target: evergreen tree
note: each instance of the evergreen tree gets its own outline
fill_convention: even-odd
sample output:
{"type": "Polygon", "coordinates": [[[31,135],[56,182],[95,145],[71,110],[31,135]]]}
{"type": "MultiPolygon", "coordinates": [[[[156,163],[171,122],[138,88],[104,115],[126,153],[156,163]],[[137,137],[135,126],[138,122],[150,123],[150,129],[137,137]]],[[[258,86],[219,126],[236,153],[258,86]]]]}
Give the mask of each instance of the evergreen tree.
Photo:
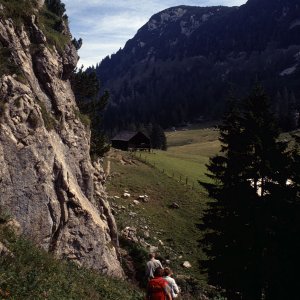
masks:
{"type": "Polygon", "coordinates": [[[91,139],[90,153],[93,159],[99,156],[103,156],[105,152],[109,151],[109,145],[108,143],[102,127],[102,115],[105,108],[108,102],[109,98],[108,92],[104,92],[103,96],[99,96],[100,88],[100,84],[95,73],[96,72],[84,72],[82,67],[77,71],[76,69],[73,73],[70,79],[72,87],[78,107],[79,107],[81,114],[88,116],[90,120],[91,139]]]}
{"type": "Polygon", "coordinates": [[[298,276],[300,265],[299,255],[300,249],[300,222],[299,222],[300,208],[300,136],[294,136],[296,143],[289,154],[291,159],[288,165],[288,175],[289,173],[288,185],[283,189],[278,189],[272,193],[272,207],[270,207],[271,225],[269,229],[269,240],[271,242],[266,252],[267,261],[266,270],[268,271],[267,276],[267,282],[265,294],[265,298],[272,300],[289,299],[294,300],[299,299],[298,280],[298,276]]]}
{"type": "Polygon", "coordinates": [[[285,153],[286,145],[278,142],[278,130],[276,126],[268,104],[268,98],[261,87],[256,86],[242,104],[240,110],[237,101],[231,101],[230,108],[224,119],[223,124],[220,128],[220,140],[222,144],[221,153],[211,159],[208,165],[209,175],[213,183],[201,183],[216,201],[211,204],[204,217],[204,226],[209,229],[202,242],[207,245],[206,250],[209,259],[203,264],[207,267],[210,283],[226,288],[229,299],[247,299],[252,300],[261,299],[266,287],[268,275],[265,267],[267,263],[266,252],[272,244],[270,230],[272,223],[272,212],[268,209],[272,204],[272,196],[275,191],[282,191],[286,186],[287,174],[286,167],[288,159],[285,153]]]}
{"type": "Polygon", "coordinates": [[[45,2],[49,10],[53,12],[55,14],[60,17],[64,17],[63,16],[66,10],[65,8],[65,4],[60,1],[62,0],[46,0],[45,2]]]}
{"type": "Polygon", "coordinates": [[[165,134],[161,126],[157,124],[154,124],[151,129],[150,136],[151,143],[151,147],[155,149],[167,150],[167,142],[165,134]]]}

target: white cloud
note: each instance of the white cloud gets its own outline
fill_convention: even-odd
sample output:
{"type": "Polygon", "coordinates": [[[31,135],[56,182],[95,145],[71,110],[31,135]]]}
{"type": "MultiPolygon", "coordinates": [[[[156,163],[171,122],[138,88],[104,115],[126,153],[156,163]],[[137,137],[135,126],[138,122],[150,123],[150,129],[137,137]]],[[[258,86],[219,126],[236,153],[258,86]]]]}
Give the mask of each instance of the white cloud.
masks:
{"type": "Polygon", "coordinates": [[[72,33],[77,38],[81,37],[83,40],[83,45],[79,52],[81,58],[78,65],[82,64],[86,67],[98,63],[106,56],[116,52],[119,48],[124,46],[127,40],[133,37],[139,28],[148,21],[153,14],[172,6],[183,5],[208,6],[219,5],[224,5],[229,6],[240,5],[246,2],[246,0],[125,0],[113,0],[109,1],[105,0],[64,0],[69,18],[72,33]]]}

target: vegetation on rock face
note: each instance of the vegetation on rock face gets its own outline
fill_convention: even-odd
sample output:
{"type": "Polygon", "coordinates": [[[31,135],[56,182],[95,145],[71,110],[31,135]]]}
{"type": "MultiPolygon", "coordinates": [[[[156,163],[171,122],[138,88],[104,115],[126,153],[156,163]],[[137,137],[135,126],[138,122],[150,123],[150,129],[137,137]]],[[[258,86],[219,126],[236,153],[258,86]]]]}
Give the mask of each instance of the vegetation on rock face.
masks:
{"type": "Polygon", "coordinates": [[[37,4],[37,0],[0,0],[0,4],[4,6],[2,10],[0,10],[0,15],[3,17],[7,18],[11,18],[15,23],[15,25],[20,25],[26,21],[26,19],[32,15],[37,4]]]}
{"type": "Polygon", "coordinates": [[[44,122],[45,128],[49,131],[53,129],[54,129],[55,125],[56,125],[56,121],[54,117],[49,113],[44,103],[38,100],[37,101],[41,109],[42,117],[44,122]]]}
{"type": "Polygon", "coordinates": [[[70,40],[70,36],[63,33],[64,29],[67,25],[68,19],[66,15],[61,15],[55,12],[56,10],[46,5],[42,9],[38,17],[39,22],[41,26],[41,28],[47,39],[47,41],[50,45],[54,45],[58,51],[62,51],[66,45],[70,40]]]}
{"type": "MultiPolygon", "coordinates": [[[[65,10],[63,10],[64,5],[59,1],[48,1],[37,15],[36,9],[37,5],[37,1],[33,0],[28,1],[26,0],[0,0],[0,4],[4,7],[0,11],[0,16],[4,18],[8,18],[12,19],[14,25],[17,29],[24,25],[24,29],[30,32],[30,28],[28,28],[29,21],[32,15],[36,14],[38,18],[38,23],[46,37],[49,44],[56,47],[61,52],[70,40],[69,36],[63,33],[65,27],[67,23],[67,16],[64,14],[65,10]]],[[[2,42],[0,45],[0,76],[4,75],[15,74],[20,75],[20,68],[13,59],[11,52],[7,45],[2,42]]],[[[31,48],[38,48],[32,40],[31,48]]]]}
{"type": "Polygon", "coordinates": [[[60,1],[62,0],[46,0],[45,3],[48,8],[51,12],[55,14],[59,17],[63,17],[66,11],[65,6],[65,4],[60,1]]]}
{"type": "Polygon", "coordinates": [[[3,75],[14,74],[19,73],[19,68],[15,63],[11,54],[11,50],[7,47],[3,46],[0,41],[0,77],[3,75]]]}
{"type": "Polygon", "coordinates": [[[202,183],[212,198],[216,199],[205,213],[203,228],[208,230],[202,242],[209,260],[201,262],[208,272],[210,283],[226,289],[226,295],[231,299],[296,299],[297,293],[294,287],[296,275],[299,267],[295,255],[300,250],[299,227],[293,218],[300,213],[299,190],[299,179],[292,176],[298,172],[298,165],[293,162],[299,160],[299,155],[296,150],[293,154],[289,152],[286,143],[278,141],[279,133],[278,128],[268,106],[268,99],[262,88],[256,87],[240,106],[235,100],[231,102],[223,124],[220,128],[221,133],[220,140],[222,144],[221,153],[211,158],[208,168],[208,175],[214,183],[202,183]]]}

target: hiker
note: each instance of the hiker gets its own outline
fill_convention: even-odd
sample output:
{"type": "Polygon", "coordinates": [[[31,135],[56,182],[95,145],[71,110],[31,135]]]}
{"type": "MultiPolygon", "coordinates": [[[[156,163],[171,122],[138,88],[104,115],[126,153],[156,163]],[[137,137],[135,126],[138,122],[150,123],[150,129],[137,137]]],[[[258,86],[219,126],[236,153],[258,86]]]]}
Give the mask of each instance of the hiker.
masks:
{"type": "Polygon", "coordinates": [[[160,261],[156,259],[155,258],[155,253],[150,253],[149,256],[149,261],[147,262],[146,269],[146,276],[148,279],[149,280],[153,278],[154,278],[154,272],[156,268],[161,267],[162,269],[162,265],[160,261]]]}
{"type": "Polygon", "coordinates": [[[177,298],[179,293],[179,289],[176,283],[174,278],[171,277],[173,273],[172,272],[170,268],[166,267],[165,269],[164,267],[164,273],[163,277],[168,283],[170,288],[172,299],[173,299],[177,298]]]}
{"type": "Polygon", "coordinates": [[[168,282],[162,277],[164,272],[164,268],[159,267],[155,269],[154,274],[154,278],[150,279],[148,283],[147,288],[146,300],[172,300],[172,297],[170,292],[170,288],[168,282]]]}

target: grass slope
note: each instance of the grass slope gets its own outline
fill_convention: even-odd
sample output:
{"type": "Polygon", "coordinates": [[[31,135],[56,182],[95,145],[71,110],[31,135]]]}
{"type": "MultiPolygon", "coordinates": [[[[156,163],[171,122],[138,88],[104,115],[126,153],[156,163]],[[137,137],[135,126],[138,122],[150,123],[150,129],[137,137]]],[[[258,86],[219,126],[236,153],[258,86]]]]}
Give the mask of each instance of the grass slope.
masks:
{"type": "Polygon", "coordinates": [[[0,241],[5,241],[5,244],[15,257],[0,257],[0,299],[23,299],[47,299],[60,300],[85,299],[114,300],[118,299],[137,300],[143,299],[143,294],[135,287],[124,281],[102,276],[93,271],[78,267],[74,264],[59,260],[57,260],[51,255],[35,247],[29,242],[22,238],[17,238],[10,232],[4,229],[2,224],[0,227],[0,241]]]}
{"type": "Polygon", "coordinates": [[[203,235],[197,227],[201,220],[202,213],[210,199],[198,184],[197,180],[206,178],[204,174],[209,157],[219,150],[218,132],[212,129],[195,130],[168,133],[168,151],[157,151],[150,153],[132,154],[116,150],[110,153],[111,179],[108,183],[107,188],[112,206],[118,208],[115,216],[120,230],[128,226],[136,228],[139,236],[144,237],[147,243],[158,247],[158,251],[161,258],[170,260],[170,265],[178,277],[189,276],[195,278],[203,285],[206,281],[206,275],[199,269],[199,260],[206,258],[200,248],[199,241],[203,235]],[[141,202],[136,205],[133,201],[143,194],[148,194],[150,201],[145,203],[141,202]],[[126,189],[132,196],[127,199],[119,198],[126,189]],[[192,264],[192,268],[186,269],[182,267],[182,263],[187,260],[192,264]],[[171,209],[170,205],[174,202],[178,203],[180,209],[171,209]],[[145,228],[149,231],[150,237],[144,236],[145,228]],[[185,185],[185,179],[188,175],[188,185],[185,185]],[[191,187],[194,181],[194,188],[191,187]],[[181,174],[182,181],[179,180],[181,174]]]}

